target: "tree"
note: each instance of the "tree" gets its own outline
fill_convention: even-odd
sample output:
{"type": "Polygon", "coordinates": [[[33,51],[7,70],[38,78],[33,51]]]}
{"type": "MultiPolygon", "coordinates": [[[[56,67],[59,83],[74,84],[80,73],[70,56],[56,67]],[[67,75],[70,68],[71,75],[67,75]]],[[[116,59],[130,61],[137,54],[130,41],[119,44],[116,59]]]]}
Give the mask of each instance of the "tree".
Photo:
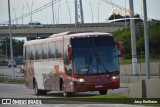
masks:
{"type": "MultiPolygon", "coordinates": [[[[160,30],[160,21],[156,20],[152,20],[155,22],[151,22],[150,20],[149,28],[148,31],[149,29],[149,40],[150,54],[152,58],[160,58],[160,32],[159,28],[160,30]]],[[[125,55],[131,55],[131,36],[130,29],[128,28],[124,29],[121,29],[112,33],[115,35],[115,39],[118,41],[124,42],[125,46],[125,55]]],[[[142,52],[145,52],[144,35],[144,30],[143,25],[138,25],[140,26],[136,26],[136,34],[137,32],[136,41],[137,51],[137,55],[140,56],[142,52]]]]}
{"type": "MultiPolygon", "coordinates": [[[[12,39],[13,47],[13,55],[16,56],[22,56],[23,54],[23,48],[24,40],[20,41],[22,40],[12,39]]],[[[0,44],[0,48],[2,52],[3,55],[6,55],[6,48],[7,50],[7,56],[10,56],[10,39],[8,38],[3,38],[5,39],[1,39],[0,44]]]]}

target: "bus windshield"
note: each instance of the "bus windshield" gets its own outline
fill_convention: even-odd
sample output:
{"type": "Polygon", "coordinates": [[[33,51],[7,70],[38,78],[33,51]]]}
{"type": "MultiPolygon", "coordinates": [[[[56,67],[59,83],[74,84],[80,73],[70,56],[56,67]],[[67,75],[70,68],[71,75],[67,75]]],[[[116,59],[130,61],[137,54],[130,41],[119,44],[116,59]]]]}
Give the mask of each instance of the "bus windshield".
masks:
{"type": "Polygon", "coordinates": [[[85,38],[83,37],[79,38],[75,38],[71,39],[72,50],[73,54],[73,59],[74,73],[77,74],[87,75],[102,74],[108,74],[114,72],[119,71],[119,68],[115,62],[115,51],[114,38],[111,36],[99,36],[95,37],[89,37],[85,38]]]}

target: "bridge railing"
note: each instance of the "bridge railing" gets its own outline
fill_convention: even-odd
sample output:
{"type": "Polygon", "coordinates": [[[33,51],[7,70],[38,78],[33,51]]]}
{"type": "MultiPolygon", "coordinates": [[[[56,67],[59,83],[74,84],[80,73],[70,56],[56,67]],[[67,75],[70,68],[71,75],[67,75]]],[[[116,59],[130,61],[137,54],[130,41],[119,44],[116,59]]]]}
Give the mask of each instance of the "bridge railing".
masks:
{"type": "MultiPolygon", "coordinates": [[[[79,24],[81,23],[75,24],[54,24],[56,25],[50,24],[44,24],[40,26],[35,26],[37,25],[33,26],[26,24],[12,24],[12,29],[18,29],[33,28],[74,28],[78,27],[76,28],[87,27],[125,27],[125,23],[123,22],[114,22],[110,23],[89,23],[79,24]]],[[[0,24],[0,29],[8,29],[9,27],[7,24],[3,25],[5,24],[0,24]]],[[[127,24],[129,24],[128,22],[127,24]]]]}

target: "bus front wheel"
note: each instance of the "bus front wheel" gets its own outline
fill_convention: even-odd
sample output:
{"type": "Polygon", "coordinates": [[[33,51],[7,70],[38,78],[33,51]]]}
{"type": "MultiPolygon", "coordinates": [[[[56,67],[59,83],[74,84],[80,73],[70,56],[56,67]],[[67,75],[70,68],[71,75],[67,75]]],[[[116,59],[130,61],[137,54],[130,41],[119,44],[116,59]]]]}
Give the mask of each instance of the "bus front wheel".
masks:
{"type": "Polygon", "coordinates": [[[72,95],[71,94],[70,92],[66,92],[65,87],[65,85],[63,81],[62,83],[61,86],[62,84],[62,89],[63,95],[64,97],[68,97],[72,95]]]}
{"type": "Polygon", "coordinates": [[[99,91],[100,95],[104,95],[107,94],[108,90],[101,90],[99,91]]]}
{"type": "Polygon", "coordinates": [[[35,80],[34,89],[36,95],[40,95],[41,94],[41,90],[38,89],[38,86],[36,81],[35,80]]]}
{"type": "Polygon", "coordinates": [[[34,86],[35,94],[38,95],[46,95],[47,93],[47,91],[45,90],[39,90],[38,87],[36,80],[34,86]]]}

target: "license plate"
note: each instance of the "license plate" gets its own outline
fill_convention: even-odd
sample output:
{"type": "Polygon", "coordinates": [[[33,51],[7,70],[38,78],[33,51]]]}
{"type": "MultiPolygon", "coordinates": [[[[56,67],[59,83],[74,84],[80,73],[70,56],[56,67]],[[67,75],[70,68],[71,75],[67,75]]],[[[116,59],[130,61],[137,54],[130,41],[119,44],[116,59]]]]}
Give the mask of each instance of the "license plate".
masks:
{"type": "Polygon", "coordinates": [[[95,88],[99,88],[103,87],[103,85],[95,85],[95,88]]]}

